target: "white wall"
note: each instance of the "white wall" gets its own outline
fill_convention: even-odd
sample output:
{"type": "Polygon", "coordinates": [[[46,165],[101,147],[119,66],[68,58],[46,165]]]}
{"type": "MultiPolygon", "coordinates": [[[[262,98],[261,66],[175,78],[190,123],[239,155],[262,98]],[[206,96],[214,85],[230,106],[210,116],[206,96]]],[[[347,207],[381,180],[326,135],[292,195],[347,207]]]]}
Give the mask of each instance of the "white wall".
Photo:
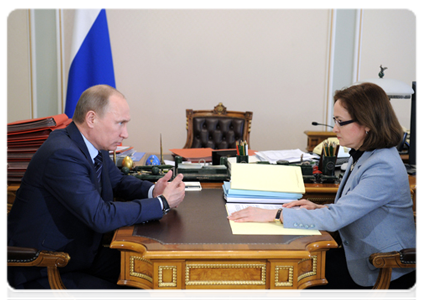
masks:
{"type": "MultiPolygon", "coordinates": [[[[390,78],[400,80],[410,85],[416,78],[416,17],[412,11],[408,10],[365,10],[363,14],[363,29],[362,42],[360,72],[358,80],[364,80],[367,78],[377,78],[380,70],[379,66],[387,67],[384,78],[390,78]]],[[[405,128],[410,128],[411,100],[392,99],[391,102],[396,112],[400,122],[405,128]]]]}
{"type": "MultiPolygon", "coordinates": [[[[185,108],[211,109],[221,101],[229,110],[254,111],[251,138],[251,148],[258,150],[306,148],[305,130],[323,130],[310,125],[311,121],[324,122],[327,110],[329,83],[329,71],[330,36],[333,25],[330,10],[273,10],[107,10],[107,14],[114,62],[117,88],[126,95],[132,111],[132,120],[129,125],[130,137],[126,142],[140,151],[159,152],[159,137],[162,133],[164,150],[183,146],[186,138],[185,121],[185,108]]],[[[376,76],[381,63],[388,66],[387,76],[409,82],[415,79],[415,17],[407,10],[365,10],[363,14],[363,37],[361,45],[361,78],[376,76]]],[[[74,10],[63,10],[65,75],[68,69],[74,10]]],[[[19,88],[28,84],[23,78],[10,76],[9,94],[18,93],[19,88]]],[[[403,126],[409,127],[409,108],[404,104],[396,108],[398,114],[404,114],[403,126]]],[[[15,112],[19,109],[11,105],[12,98],[8,97],[9,106],[8,121],[12,121],[11,111],[15,112]]],[[[12,51],[7,60],[17,60],[23,55],[12,51]]],[[[22,28],[27,25],[21,22],[22,28]]]]}
{"type": "Polygon", "coordinates": [[[9,14],[8,18],[7,35],[7,116],[7,122],[12,122],[18,120],[32,118],[31,88],[30,81],[30,66],[28,10],[15,10],[9,14]]]}
{"type": "Polygon", "coordinates": [[[132,11],[108,11],[108,15],[117,86],[127,97],[133,112],[128,143],[149,151],[159,151],[159,136],[162,132],[164,149],[183,147],[186,138],[185,121],[185,108],[211,109],[221,101],[229,110],[253,111],[251,147],[258,150],[298,147],[304,149],[306,137],[303,133],[313,119],[321,120],[324,114],[326,70],[327,34],[329,10],[306,10],[302,11],[268,10],[259,11],[241,10],[190,10],[132,11]]]}

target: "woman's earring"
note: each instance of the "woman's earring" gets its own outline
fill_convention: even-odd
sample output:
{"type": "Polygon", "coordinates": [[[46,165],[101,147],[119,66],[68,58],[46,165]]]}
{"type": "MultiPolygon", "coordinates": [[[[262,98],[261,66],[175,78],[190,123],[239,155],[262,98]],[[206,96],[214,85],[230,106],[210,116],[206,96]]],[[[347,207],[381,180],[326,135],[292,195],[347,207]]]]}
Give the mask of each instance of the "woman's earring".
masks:
{"type": "Polygon", "coordinates": [[[366,135],[367,135],[369,131],[365,131],[366,135]]]}

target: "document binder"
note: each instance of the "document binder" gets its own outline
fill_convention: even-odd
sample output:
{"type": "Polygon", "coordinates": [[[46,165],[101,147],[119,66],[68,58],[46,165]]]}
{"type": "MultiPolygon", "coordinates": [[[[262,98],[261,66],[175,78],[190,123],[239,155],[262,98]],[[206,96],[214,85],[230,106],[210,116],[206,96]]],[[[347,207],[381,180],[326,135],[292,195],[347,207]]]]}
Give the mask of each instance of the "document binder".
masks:
{"type": "Polygon", "coordinates": [[[292,166],[268,164],[231,164],[231,189],[239,189],[265,191],[298,193],[305,194],[305,188],[301,170],[301,167],[297,166],[292,166]]]}

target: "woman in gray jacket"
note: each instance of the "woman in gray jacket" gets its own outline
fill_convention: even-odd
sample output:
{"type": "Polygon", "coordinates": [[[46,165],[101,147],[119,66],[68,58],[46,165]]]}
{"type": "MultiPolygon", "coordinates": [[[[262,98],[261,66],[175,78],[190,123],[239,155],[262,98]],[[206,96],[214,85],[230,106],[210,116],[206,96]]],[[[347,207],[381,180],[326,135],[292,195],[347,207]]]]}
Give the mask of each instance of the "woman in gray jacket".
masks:
{"type": "MultiPolygon", "coordinates": [[[[395,251],[416,246],[416,233],[408,177],[405,167],[395,147],[400,143],[403,132],[386,94],[379,86],[369,83],[362,83],[336,92],[334,96],[334,117],[335,125],[333,130],[337,135],[340,145],[351,148],[349,163],[333,204],[319,205],[305,199],[284,204],[283,212],[250,207],[232,214],[229,219],[238,222],[273,222],[277,213],[285,228],[293,228],[314,229],[339,232],[341,247],[328,251],[326,276],[329,283],[325,288],[354,288],[369,287],[375,284],[379,271],[371,265],[368,258],[372,253],[395,251]],[[342,263],[345,267],[342,273],[342,263]]],[[[390,286],[395,286],[395,280],[408,273],[413,272],[411,287],[415,281],[415,269],[393,269],[390,286]]]]}

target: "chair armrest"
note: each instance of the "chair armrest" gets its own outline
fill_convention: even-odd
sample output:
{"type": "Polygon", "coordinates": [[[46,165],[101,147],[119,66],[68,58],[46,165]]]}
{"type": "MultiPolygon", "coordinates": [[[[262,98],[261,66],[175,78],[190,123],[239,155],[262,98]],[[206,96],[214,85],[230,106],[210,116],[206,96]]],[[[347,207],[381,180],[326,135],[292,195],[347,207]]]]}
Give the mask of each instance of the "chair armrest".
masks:
{"type": "Polygon", "coordinates": [[[380,253],[375,253],[370,256],[369,260],[376,268],[380,268],[379,275],[373,289],[388,289],[390,284],[391,276],[392,272],[392,268],[416,268],[416,248],[407,248],[399,251],[388,252],[380,253]]]}
{"type": "Polygon", "coordinates": [[[406,248],[408,249],[403,249],[399,251],[375,253],[369,257],[370,262],[377,268],[415,268],[416,260],[416,248],[406,248]]]}
{"type": "Polygon", "coordinates": [[[51,291],[56,299],[65,300],[76,300],[74,297],[63,284],[59,271],[57,268],[66,266],[70,259],[69,253],[61,252],[55,252],[43,250],[39,250],[34,248],[17,247],[11,246],[6,246],[5,255],[6,263],[6,267],[46,267],[49,285],[50,285],[51,291]]]}
{"type": "Polygon", "coordinates": [[[40,251],[34,248],[17,247],[8,246],[8,266],[30,266],[49,267],[49,266],[56,267],[63,267],[67,265],[71,257],[66,253],[62,252],[53,252],[44,250],[40,251]]]}

